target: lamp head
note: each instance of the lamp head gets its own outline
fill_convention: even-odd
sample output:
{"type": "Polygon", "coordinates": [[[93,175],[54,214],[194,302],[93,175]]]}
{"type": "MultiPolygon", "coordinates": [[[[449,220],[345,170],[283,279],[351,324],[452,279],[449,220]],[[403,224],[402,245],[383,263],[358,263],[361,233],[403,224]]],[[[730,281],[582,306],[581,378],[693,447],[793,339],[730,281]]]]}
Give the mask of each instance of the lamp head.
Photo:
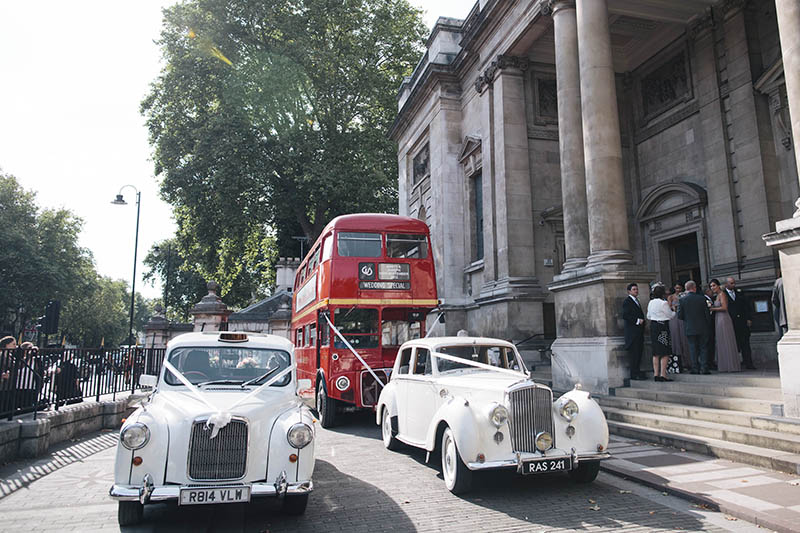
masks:
{"type": "Polygon", "coordinates": [[[117,194],[116,197],[111,203],[115,205],[127,205],[127,203],[123,198],[122,194],[117,194]]]}

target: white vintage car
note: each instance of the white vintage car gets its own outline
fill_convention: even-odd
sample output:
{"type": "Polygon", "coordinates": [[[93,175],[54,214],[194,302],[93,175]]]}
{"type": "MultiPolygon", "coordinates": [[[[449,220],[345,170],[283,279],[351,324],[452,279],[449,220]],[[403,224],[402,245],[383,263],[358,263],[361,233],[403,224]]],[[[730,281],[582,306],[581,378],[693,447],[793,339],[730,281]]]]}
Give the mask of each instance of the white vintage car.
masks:
{"type": "Polygon", "coordinates": [[[376,407],[377,423],[381,425],[384,445],[391,450],[396,450],[400,442],[428,450],[428,460],[437,449],[441,455],[443,477],[448,489],[456,494],[468,491],[471,487],[473,471],[511,467],[521,474],[567,472],[575,481],[589,483],[597,477],[600,460],[608,457],[608,427],[602,410],[587,392],[576,388],[554,401],[551,389],[530,379],[520,356],[513,344],[497,339],[473,337],[440,337],[413,340],[401,345],[389,382],[382,391],[376,407]]]}
{"type": "Polygon", "coordinates": [[[282,337],[241,332],[215,332],[181,334],[168,344],[160,376],[142,376],[140,384],[155,386],[152,394],[122,425],[117,448],[114,485],[110,489],[110,497],[119,501],[118,517],[120,525],[130,525],[141,521],[144,504],[172,500],[181,505],[219,504],[255,501],[259,497],[281,497],[284,512],[295,514],[304,513],[313,484],[315,420],[308,408],[301,404],[297,391],[311,386],[309,379],[297,382],[292,344],[282,337]]]}

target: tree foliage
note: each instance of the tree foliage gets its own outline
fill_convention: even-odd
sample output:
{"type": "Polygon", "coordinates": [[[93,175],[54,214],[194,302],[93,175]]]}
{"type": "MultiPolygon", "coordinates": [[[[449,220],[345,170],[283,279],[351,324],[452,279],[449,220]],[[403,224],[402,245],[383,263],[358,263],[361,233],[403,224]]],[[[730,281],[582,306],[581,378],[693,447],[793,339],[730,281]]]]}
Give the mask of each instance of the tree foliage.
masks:
{"type": "MultiPolygon", "coordinates": [[[[58,300],[62,303],[60,326],[68,341],[85,345],[98,344],[104,337],[108,344],[120,342],[127,334],[129,293],[124,282],[100,277],[96,272],[91,252],[79,246],[79,237],[83,221],[66,209],[39,209],[34,193],[23,189],[12,175],[0,174],[0,286],[0,331],[18,336],[22,329],[43,315],[48,300],[58,300]]],[[[146,317],[140,316],[137,324],[139,331],[146,317]]],[[[142,301],[140,307],[147,309],[146,302],[142,301]]]]}
{"type": "Polygon", "coordinates": [[[169,239],[157,243],[151,248],[144,260],[144,264],[147,269],[144,274],[144,280],[151,283],[158,277],[161,281],[165,296],[161,298],[161,303],[166,309],[168,320],[189,321],[189,311],[207,292],[207,284],[205,278],[199,273],[194,270],[194,266],[181,257],[177,239],[169,239]]]}
{"type": "Polygon", "coordinates": [[[200,276],[215,276],[231,302],[244,301],[264,288],[265,279],[258,270],[271,259],[263,252],[268,245],[283,255],[298,255],[294,236],[304,235],[313,242],[329,220],[340,214],[362,211],[390,212],[396,209],[396,154],[387,133],[396,112],[395,94],[404,75],[408,75],[421,54],[425,29],[418,12],[404,0],[274,0],[262,3],[237,0],[190,0],[167,9],[160,44],[167,64],[141,106],[148,125],[157,173],[162,177],[162,194],[176,209],[178,248],[187,265],[200,276]]]}

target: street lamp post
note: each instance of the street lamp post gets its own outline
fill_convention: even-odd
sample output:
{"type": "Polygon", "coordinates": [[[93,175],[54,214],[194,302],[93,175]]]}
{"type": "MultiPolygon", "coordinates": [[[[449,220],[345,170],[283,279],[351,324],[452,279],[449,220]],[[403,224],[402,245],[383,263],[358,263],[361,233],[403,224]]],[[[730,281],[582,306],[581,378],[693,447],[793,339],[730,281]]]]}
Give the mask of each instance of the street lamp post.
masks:
{"type": "Polygon", "coordinates": [[[129,187],[136,191],[136,198],[137,212],[134,251],[133,271],[130,310],[129,334],[128,341],[129,348],[133,343],[133,326],[135,302],[135,291],[136,269],[138,246],[139,220],[140,214],[140,206],[141,194],[135,186],[131,185],[124,185],[111,203],[115,205],[127,205],[127,202],[123,199],[122,190],[129,187]]]}

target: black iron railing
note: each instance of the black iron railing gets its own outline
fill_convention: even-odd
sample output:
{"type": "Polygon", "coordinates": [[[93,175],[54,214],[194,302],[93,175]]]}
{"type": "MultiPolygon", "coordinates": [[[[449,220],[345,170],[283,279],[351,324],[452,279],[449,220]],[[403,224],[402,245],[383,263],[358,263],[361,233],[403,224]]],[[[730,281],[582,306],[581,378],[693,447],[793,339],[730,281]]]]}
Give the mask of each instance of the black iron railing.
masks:
{"type": "Polygon", "coordinates": [[[138,383],[141,373],[158,374],[165,352],[164,348],[131,348],[115,349],[95,348],[45,348],[34,350],[0,350],[0,419],[33,412],[35,417],[38,411],[60,408],[64,405],[78,403],[89,397],[99,401],[101,396],[110,395],[113,399],[119,393],[136,391],[139,387],[138,383]]]}

